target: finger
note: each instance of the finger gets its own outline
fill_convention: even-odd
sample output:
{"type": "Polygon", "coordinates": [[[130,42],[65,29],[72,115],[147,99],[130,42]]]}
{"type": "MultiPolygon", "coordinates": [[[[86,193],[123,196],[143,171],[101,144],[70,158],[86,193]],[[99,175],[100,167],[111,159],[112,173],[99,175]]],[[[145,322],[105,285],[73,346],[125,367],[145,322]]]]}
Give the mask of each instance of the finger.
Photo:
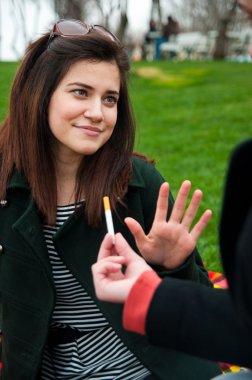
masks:
{"type": "Polygon", "coordinates": [[[121,270],[122,266],[122,264],[118,263],[108,262],[104,262],[102,266],[96,266],[92,267],[93,276],[95,276],[95,278],[100,278],[109,277],[109,275],[113,273],[113,274],[121,270]]]}
{"type": "Polygon", "coordinates": [[[180,188],[176,199],[174,204],[170,219],[172,221],[180,223],[184,213],[187,200],[191,185],[190,181],[187,180],[183,182],[180,188]]]}
{"type": "Polygon", "coordinates": [[[195,242],[196,242],[203,231],[207,225],[210,220],[212,215],[212,211],[210,210],[206,210],[203,214],[200,219],[195,225],[191,232],[191,236],[192,236],[195,242]]]}
{"type": "Polygon", "coordinates": [[[98,261],[104,258],[109,256],[114,253],[113,242],[113,238],[111,234],[107,233],[104,238],[101,244],[98,255],[97,260],[98,261]]]}
{"type": "Polygon", "coordinates": [[[109,256],[99,261],[92,265],[92,270],[93,274],[97,275],[98,274],[108,275],[109,272],[114,273],[120,270],[121,270],[122,265],[125,261],[125,258],[121,256],[109,256]]]}
{"type": "Polygon", "coordinates": [[[103,299],[106,293],[106,286],[113,281],[110,277],[111,274],[114,274],[120,271],[121,273],[121,264],[117,263],[109,262],[103,262],[103,266],[98,263],[94,264],[92,267],[93,280],[96,296],[101,299],[103,299]]]}
{"type": "Polygon", "coordinates": [[[99,261],[98,261],[94,264],[93,265],[101,266],[105,263],[109,262],[114,263],[119,263],[121,264],[125,262],[125,257],[121,256],[108,256],[103,259],[99,261]]]}
{"type": "Polygon", "coordinates": [[[130,261],[131,261],[139,257],[133,250],[123,236],[119,233],[118,232],[115,236],[115,246],[117,251],[119,255],[124,257],[126,266],[130,261]]]}
{"type": "Polygon", "coordinates": [[[164,182],[161,186],[159,192],[156,209],[154,220],[154,221],[153,225],[156,222],[162,222],[167,220],[168,205],[169,193],[169,184],[166,182],[164,182]]]}
{"type": "Polygon", "coordinates": [[[189,205],[184,215],[182,222],[183,225],[189,230],[190,227],[197,213],[200,203],[202,199],[203,194],[201,190],[196,190],[194,193],[189,205]]]}
{"type": "Polygon", "coordinates": [[[125,220],[124,220],[127,226],[134,237],[137,244],[139,248],[143,245],[146,240],[146,236],[141,226],[135,219],[127,217],[125,220]]]}

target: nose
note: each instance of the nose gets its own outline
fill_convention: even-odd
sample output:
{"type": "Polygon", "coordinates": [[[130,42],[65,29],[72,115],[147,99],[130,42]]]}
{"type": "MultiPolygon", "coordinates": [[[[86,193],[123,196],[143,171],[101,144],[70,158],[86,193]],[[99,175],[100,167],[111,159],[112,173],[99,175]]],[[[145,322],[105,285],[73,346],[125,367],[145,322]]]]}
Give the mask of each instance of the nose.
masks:
{"type": "Polygon", "coordinates": [[[102,108],[102,103],[100,99],[94,99],[87,104],[86,103],[86,108],[84,112],[84,116],[89,119],[93,122],[97,123],[102,121],[104,118],[102,108]]]}

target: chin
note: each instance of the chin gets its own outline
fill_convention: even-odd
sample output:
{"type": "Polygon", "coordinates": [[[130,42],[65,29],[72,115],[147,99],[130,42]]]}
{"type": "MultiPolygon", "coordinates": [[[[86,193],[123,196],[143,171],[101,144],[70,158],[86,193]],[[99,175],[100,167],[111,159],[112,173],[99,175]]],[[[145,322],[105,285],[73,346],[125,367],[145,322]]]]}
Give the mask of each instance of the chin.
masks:
{"type": "Polygon", "coordinates": [[[88,149],[82,150],[77,153],[79,153],[84,156],[89,156],[94,154],[101,148],[96,148],[98,149],[88,149]]]}

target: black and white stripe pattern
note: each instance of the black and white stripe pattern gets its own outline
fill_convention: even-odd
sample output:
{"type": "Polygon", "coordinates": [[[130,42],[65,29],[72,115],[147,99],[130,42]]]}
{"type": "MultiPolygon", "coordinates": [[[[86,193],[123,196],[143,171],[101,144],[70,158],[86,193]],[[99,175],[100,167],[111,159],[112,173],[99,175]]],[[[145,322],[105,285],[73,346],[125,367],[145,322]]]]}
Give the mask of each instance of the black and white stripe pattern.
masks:
{"type": "Polygon", "coordinates": [[[119,338],[94,302],[71,273],[62,261],[56,251],[53,242],[53,236],[55,233],[75,210],[75,205],[61,206],[57,208],[57,218],[55,227],[44,225],[44,232],[50,260],[52,267],[54,280],[56,291],[56,302],[52,317],[52,327],[57,327],[61,328],[68,327],[82,331],[86,334],[70,343],[60,344],[54,347],[46,346],[43,359],[41,376],[43,380],[60,379],[65,379],[78,380],[82,379],[127,380],[137,380],[143,379],[150,373],[128,349],[119,338]]]}

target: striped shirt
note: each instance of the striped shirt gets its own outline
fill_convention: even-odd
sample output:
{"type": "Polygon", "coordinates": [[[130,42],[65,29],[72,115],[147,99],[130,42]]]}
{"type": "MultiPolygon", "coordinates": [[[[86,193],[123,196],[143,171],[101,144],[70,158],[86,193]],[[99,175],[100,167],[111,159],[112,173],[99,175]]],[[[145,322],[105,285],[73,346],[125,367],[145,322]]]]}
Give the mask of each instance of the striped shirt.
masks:
{"type": "Polygon", "coordinates": [[[69,343],[63,343],[52,346],[47,345],[44,352],[41,372],[41,376],[43,380],[62,379],[80,380],[78,379],[131,380],[144,379],[149,373],[149,372],[119,338],[93,300],[72,274],[63,262],[55,249],[53,241],[53,236],[55,233],[75,210],[75,205],[68,206],[58,206],[57,211],[56,225],[52,226],[44,225],[44,233],[50,260],[56,292],[56,301],[52,316],[51,328],[70,328],[85,332],[84,335],[69,343]]]}

